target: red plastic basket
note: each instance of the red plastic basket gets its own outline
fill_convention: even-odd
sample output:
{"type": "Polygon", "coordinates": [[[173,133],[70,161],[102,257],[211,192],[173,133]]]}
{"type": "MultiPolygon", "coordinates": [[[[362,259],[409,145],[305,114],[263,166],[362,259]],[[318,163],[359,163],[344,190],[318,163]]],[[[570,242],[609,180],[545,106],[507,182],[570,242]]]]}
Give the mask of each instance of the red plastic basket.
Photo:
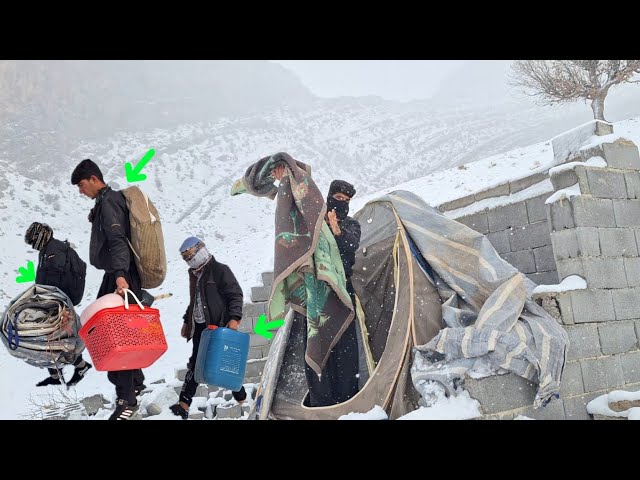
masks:
{"type": "Polygon", "coordinates": [[[160,320],[160,315],[157,309],[135,305],[128,305],[127,301],[127,306],[104,309],[94,314],[80,330],[79,335],[84,342],[98,371],[115,371],[145,368],[153,364],[168,348],[166,340],[160,320]]]}

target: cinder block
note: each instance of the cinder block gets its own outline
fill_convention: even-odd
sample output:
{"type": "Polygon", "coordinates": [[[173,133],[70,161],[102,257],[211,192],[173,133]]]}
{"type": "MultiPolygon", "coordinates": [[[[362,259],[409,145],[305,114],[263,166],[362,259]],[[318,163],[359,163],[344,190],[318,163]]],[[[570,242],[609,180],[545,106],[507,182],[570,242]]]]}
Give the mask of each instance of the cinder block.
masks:
{"type": "Polygon", "coordinates": [[[494,232],[508,229],[510,227],[516,227],[526,225],[528,224],[528,217],[525,203],[523,202],[516,203],[497,208],[488,212],[489,231],[494,232]]]}
{"type": "Polygon", "coordinates": [[[635,332],[634,321],[613,321],[598,325],[598,333],[600,338],[600,342],[603,354],[608,355],[626,352],[637,349],[637,340],[635,332]]]}
{"type": "Polygon", "coordinates": [[[575,229],[576,237],[578,245],[578,251],[580,256],[599,256],[601,253],[599,235],[598,229],[594,227],[580,227],[575,229]]]}
{"type": "Polygon", "coordinates": [[[620,362],[624,378],[625,383],[635,383],[640,382],[640,352],[633,352],[620,355],[620,362]]]}
{"type": "Polygon", "coordinates": [[[547,245],[551,245],[551,234],[547,222],[539,222],[534,224],[530,224],[518,227],[514,227],[510,237],[511,250],[514,251],[526,250],[532,248],[541,247],[547,245]]]}
{"type": "Polygon", "coordinates": [[[274,278],[274,273],[275,272],[272,271],[268,272],[262,272],[261,277],[262,277],[262,281],[264,286],[271,286],[273,282],[274,278]]]}
{"type": "Polygon", "coordinates": [[[270,287],[259,286],[261,287],[251,287],[251,302],[265,302],[269,300],[270,294],[270,287]]]}
{"type": "Polygon", "coordinates": [[[556,261],[558,276],[561,281],[565,278],[572,275],[577,275],[585,279],[585,274],[583,264],[583,258],[571,258],[569,259],[559,259],[556,261]]]}
{"type": "Polygon", "coordinates": [[[597,392],[593,393],[588,393],[563,399],[566,418],[568,420],[591,420],[592,418],[586,409],[586,405],[604,392],[597,392]]]}
{"type": "Polygon", "coordinates": [[[548,221],[551,222],[551,231],[560,231],[566,229],[570,229],[575,227],[573,208],[571,202],[566,199],[562,199],[550,204],[546,204],[548,221]]]}
{"type": "Polygon", "coordinates": [[[450,211],[465,207],[475,203],[475,196],[474,194],[463,197],[447,202],[442,203],[438,206],[438,210],[442,212],[450,211]]]}
{"type": "Polygon", "coordinates": [[[544,272],[556,270],[556,266],[553,252],[553,248],[550,244],[542,247],[534,248],[533,251],[535,259],[536,269],[539,272],[544,272]]]}
{"type": "Polygon", "coordinates": [[[593,197],[600,198],[608,198],[627,199],[627,193],[624,176],[623,172],[613,171],[609,169],[597,168],[586,168],[586,173],[588,180],[590,193],[593,197]]]}
{"type": "Polygon", "coordinates": [[[261,376],[264,370],[264,367],[266,363],[266,359],[263,361],[257,361],[247,362],[245,373],[245,376],[250,377],[256,377],[261,376]]]}
{"type": "Polygon", "coordinates": [[[184,383],[186,377],[187,369],[178,369],[176,373],[176,377],[179,381],[183,381],[184,383]]]}
{"type": "Polygon", "coordinates": [[[584,387],[582,379],[582,371],[579,362],[576,361],[566,362],[561,382],[560,394],[562,398],[583,394],[584,392],[584,387]]]}
{"type": "Polygon", "coordinates": [[[627,193],[627,198],[632,199],[640,199],[640,173],[636,171],[628,171],[624,173],[627,193]]]}
{"type": "Polygon", "coordinates": [[[154,416],[158,415],[163,412],[162,411],[162,406],[156,403],[152,403],[148,405],[147,404],[146,410],[147,412],[147,416],[154,416]]]}
{"type": "Polygon", "coordinates": [[[488,216],[486,212],[480,212],[475,214],[474,214],[463,217],[456,218],[456,222],[457,221],[480,233],[485,234],[489,233],[488,216]]]}
{"type": "Polygon", "coordinates": [[[527,409],[520,414],[535,420],[565,420],[564,401],[560,399],[552,399],[546,406],[535,409],[533,406],[527,409]]]}
{"type": "Polygon", "coordinates": [[[624,139],[619,139],[612,143],[606,143],[602,144],[603,155],[609,167],[613,168],[639,170],[640,168],[640,158],[637,146],[631,141],[624,139]]]}
{"type": "Polygon", "coordinates": [[[632,258],[624,258],[624,263],[628,287],[640,287],[640,258],[634,257],[632,258]]]}
{"type": "Polygon", "coordinates": [[[577,258],[579,254],[578,244],[576,234],[576,229],[566,229],[552,232],[551,234],[553,253],[556,258],[562,260],[572,258],[577,258]]]}
{"type": "Polygon", "coordinates": [[[218,405],[216,411],[216,419],[221,420],[236,419],[242,417],[242,410],[240,405],[218,405]]]}
{"type": "Polygon", "coordinates": [[[638,318],[640,311],[640,288],[630,288],[626,289],[621,289],[611,290],[616,320],[629,320],[638,318]]]}
{"type": "MultiPolygon", "coordinates": [[[[613,213],[613,201],[609,199],[601,199],[588,197],[584,195],[572,198],[571,202],[573,210],[575,225],[579,227],[616,227],[616,222],[613,213]]],[[[616,202],[624,202],[629,200],[616,200],[616,202]]]]}
{"type": "Polygon", "coordinates": [[[205,413],[200,411],[199,411],[197,412],[196,412],[189,414],[188,419],[191,420],[202,420],[204,417],[205,413]]]}
{"type": "Polygon", "coordinates": [[[582,195],[591,195],[590,186],[587,175],[587,167],[584,165],[579,165],[575,167],[576,176],[578,180],[578,184],[580,191],[582,195]]]}
{"type": "Polygon", "coordinates": [[[569,187],[578,183],[578,178],[575,169],[568,167],[559,171],[554,171],[550,173],[550,179],[555,192],[569,187]]]}
{"type": "Polygon", "coordinates": [[[197,387],[194,397],[204,397],[209,398],[209,390],[207,385],[201,384],[197,387]]]}
{"type": "Polygon", "coordinates": [[[239,331],[246,333],[252,333],[254,329],[254,319],[250,317],[244,315],[240,323],[238,330],[239,331]]]}
{"type": "Polygon", "coordinates": [[[224,389],[219,388],[218,386],[212,385],[208,385],[209,389],[211,393],[209,398],[224,398],[224,389]]]}
{"type": "Polygon", "coordinates": [[[249,350],[248,356],[248,360],[256,359],[260,359],[263,358],[262,353],[262,347],[258,346],[259,347],[250,347],[249,350]]]}
{"type": "Polygon", "coordinates": [[[573,309],[571,301],[571,297],[569,292],[562,292],[557,295],[558,305],[561,316],[561,323],[565,325],[571,325],[575,324],[574,319],[573,309]]]}
{"type": "Polygon", "coordinates": [[[534,384],[521,377],[512,373],[504,375],[499,375],[491,376],[479,379],[472,379],[465,376],[465,388],[469,393],[471,397],[479,401],[484,414],[493,414],[498,412],[505,411],[532,405],[535,396],[536,388],[534,384]]]}
{"type": "Polygon", "coordinates": [[[555,164],[560,164],[575,160],[580,154],[579,150],[581,146],[588,142],[593,135],[605,135],[613,133],[613,125],[596,119],[591,122],[581,125],[553,138],[552,142],[555,164]]]}
{"type": "Polygon", "coordinates": [[[263,314],[266,314],[268,302],[264,302],[254,303],[245,303],[243,307],[243,319],[245,316],[249,317],[256,318],[263,314]]]}
{"type": "MultiPolygon", "coordinates": [[[[615,318],[614,304],[612,298],[612,290],[587,290],[575,290],[569,292],[571,299],[574,321],[576,323],[598,322],[607,321],[615,318]]],[[[623,290],[615,290],[617,292],[623,290]]]]}
{"type": "Polygon", "coordinates": [[[640,200],[613,200],[613,206],[616,226],[621,227],[640,227],[640,200]]]}
{"type": "Polygon", "coordinates": [[[597,325],[593,324],[585,324],[583,325],[567,326],[565,329],[569,338],[569,348],[567,354],[568,361],[601,356],[602,355],[597,325]]]}
{"type": "Polygon", "coordinates": [[[556,285],[558,282],[558,275],[556,270],[551,271],[532,273],[526,275],[529,279],[538,285],[556,285]]]}
{"type": "Polygon", "coordinates": [[[501,256],[509,263],[521,272],[524,273],[532,273],[536,272],[536,268],[533,251],[531,250],[523,250],[518,252],[506,253],[501,256]]]}
{"type": "Polygon", "coordinates": [[[613,125],[607,122],[599,120],[594,120],[595,128],[594,135],[598,136],[602,136],[609,135],[614,133],[613,125]]]}
{"type": "Polygon", "coordinates": [[[638,251],[635,238],[635,233],[633,229],[625,228],[601,228],[599,230],[601,251],[603,256],[613,256],[611,257],[625,256],[630,257],[638,255],[638,251]]]}
{"type": "Polygon", "coordinates": [[[582,259],[585,278],[587,281],[588,288],[623,288],[627,287],[626,276],[624,266],[624,262],[622,258],[608,258],[586,257],[582,259]]]}
{"type": "Polygon", "coordinates": [[[260,335],[255,334],[251,334],[250,337],[250,347],[261,347],[261,346],[269,344],[271,340],[264,337],[260,335]]]}
{"type": "Polygon", "coordinates": [[[543,181],[548,178],[548,173],[538,173],[516,180],[514,180],[509,183],[510,193],[513,194],[523,190],[543,181]]]}
{"type": "Polygon", "coordinates": [[[509,231],[505,230],[503,231],[495,232],[487,234],[488,239],[499,254],[510,252],[509,231]]]}
{"type": "Polygon", "coordinates": [[[593,392],[601,390],[609,390],[620,386],[624,384],[624,380],[623,373],[618,356],[611,356],[607,357],[602,357],[594,359],[585,359],[579,361],[581,366],[584,386],[586,392],[593,392]]]}
{"type": "Polygon", "coordinates": [[[510,191],[510,187],[509,183],[507,183],[490,189],[476,193],[474,196],[476,202],[483,200],[487,198],[493,198],[502,196],[509,195],[510,191]]]}
{"type": "Polygon", "coordinates": [[[545,202],[549,195],[547,194],[529,199],[526,201],[526,205],[528,216],[529,223],[534,223],[547,220],[545,202]]]}

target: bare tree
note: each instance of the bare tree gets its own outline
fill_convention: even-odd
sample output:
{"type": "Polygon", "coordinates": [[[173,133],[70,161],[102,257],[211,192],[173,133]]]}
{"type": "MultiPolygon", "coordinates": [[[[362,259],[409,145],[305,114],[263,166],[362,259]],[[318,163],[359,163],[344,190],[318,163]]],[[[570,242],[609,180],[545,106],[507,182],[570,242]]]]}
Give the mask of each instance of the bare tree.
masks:
{"type": "Polygon", "coordinates": [[[591,100],[591,107],[595,119],[604,120],[604,102],[610,88],[615,85],[623,83],[640,83],[635,74],[640,73],[640,60],[518,60],[512,64],[509,84],[515,87],[522,88],[526,93],[540,98],[542,104],[549,105],[572,102],[580,99],[591,100]]]}

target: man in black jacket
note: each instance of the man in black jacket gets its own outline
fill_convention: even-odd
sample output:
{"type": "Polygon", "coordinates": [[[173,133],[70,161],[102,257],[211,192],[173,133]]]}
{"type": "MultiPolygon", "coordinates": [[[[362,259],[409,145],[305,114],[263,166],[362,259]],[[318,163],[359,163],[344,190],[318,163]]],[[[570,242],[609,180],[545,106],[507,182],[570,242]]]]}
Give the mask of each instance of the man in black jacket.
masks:
{"type": "MultiPolygon", "coordinates": [[[[72,294],[68,292],[67,276],[70,272],[64,271],[68,267],[67,258],[69,246],[65,243],[54,238],[52,229],[49,225],[33,221],[25,233],[25,242],[39,252],[35,283],[39,285],[48,285],[60,288],[69,298],[72,294]]],[[[66,383],[67,387],[73,386],[83,379],[87,371],[93,366],[86,362],[81,354],[73,361],[74,373],[71,379],[66,383]]],[[[60,385],[64,380],[61,370],[56,368],[48,368],[49,377],[37,383],[36,386],[60,385]]],[[[81,303],[78,300],[75,304],[81,303]]]]}
{"type": "MultiPolygon", "coordinates": [[[[137,297],[142,299],[141,282],[134,258],[131,253],[128,240],[131,236],[130,232],[129,213],[125,198],[120,191],[115,191],[105,183],[99,167],[87,158],[78,164],[71,176],[71,183],[78,186],[80,193],[95,200],[95,205],[89,215],[89,220],[92,224],[90,248],[90,263],[99,270],[106,270],[96,299],[113,291],[123,296],[125,288],[131,290],[137,297]]],[[[144,376],[141,369],[108,372],[108,380],[115,385],[117,398],[115,409],[109,420],[128,420],[138,409],[136,396],[144,387],[144,376]]]]}
{"type": "MultiPolygon", "coordinates": [[[[171,411],[176,415],[187,420],[190,406],[198,385],[194,377],[195,366],[202,332],[209,326],[218,327],[224,327],[237,330],[242,317],[243,305],[243,292],[230,268],[226,265],[218,262],[208,251],[204,243],[196,237],[188,237],[179,248],[182,257],[190,267],[188,271],[189,275],[190,302],[184,317],[184,323],[181,330],[181,336],[188,340],[193,339],[193,351],[187,365],[187,372],[178,403],[171,406],[171,411]]],[[[241,404],[246,398],[246,391],[243,386],[238,392],[232,392],[234,399],[241,404]]]]}

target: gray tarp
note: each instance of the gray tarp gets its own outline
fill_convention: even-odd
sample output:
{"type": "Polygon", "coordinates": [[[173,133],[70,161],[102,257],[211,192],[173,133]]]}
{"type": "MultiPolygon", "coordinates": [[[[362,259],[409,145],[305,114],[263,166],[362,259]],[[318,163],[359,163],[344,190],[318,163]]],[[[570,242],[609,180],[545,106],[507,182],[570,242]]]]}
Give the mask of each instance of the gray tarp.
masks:
{"type": "Polygon", "coordinates": [[[367,412],[377,405],[386,410],[390,418],[397,418],[417,408],[426,380],[439,381],[454,395],[456,380],[467,372],[500,373],[511,371],[539,384],[535,405],[539,406],[558,393],[568,345],[568,336],[559,324],[530,298],[534,284],[499,256],[487,238],[462,224],[445,217],[413,193],[396,191],[368,203],[353,216],[361,224],[362,234],[352,279],[359,303],[357,320],[362,334],[361,377],[367,377],[366,383],[352,399],[339,405],[313,408],[305,407],[303,402],[307,389],[304,370],[300,323],[295,315],[289,315],[274,339],[258,393],[255,411],[258,418],[297,419],[334,419],[351,412],[367,412]]]}
{"type": "Polygon", "coordinates": [[[85,347],[78,335],[81,324],[71,301],[62,291],[55,287],[37,284],[30,287],[12,300],[3,315],[0,324],[0,338],[11,354],[34,366],[44,368],[56,368],[74,361],[85,347]]]}
{"type": "Polygon", "coordinates": [[[461,375],[478,361],[496,372],[502,370],[510,371],[539,384],[534,405],[543,404],[559,393],[560,381],[566,359],[568,337],[564,329],[543,309],[529,298],[536,285],[503,259],[499,255],[485,236],[455,221],[445,217],[416,196],[406,192],[394,192],[386,197],[392,204],[404,227],[422,255],[434,271],[434,280],[443,302],[442,309],[443,322],[446,327],[427,344],[418,348],[419,352],[445,354],[446,360],[432,364],[421,362],[421,369],[414,365],[412,372],[414,383],[427,379],[440,381],[452,392],[453,379],[461,375]]]}

